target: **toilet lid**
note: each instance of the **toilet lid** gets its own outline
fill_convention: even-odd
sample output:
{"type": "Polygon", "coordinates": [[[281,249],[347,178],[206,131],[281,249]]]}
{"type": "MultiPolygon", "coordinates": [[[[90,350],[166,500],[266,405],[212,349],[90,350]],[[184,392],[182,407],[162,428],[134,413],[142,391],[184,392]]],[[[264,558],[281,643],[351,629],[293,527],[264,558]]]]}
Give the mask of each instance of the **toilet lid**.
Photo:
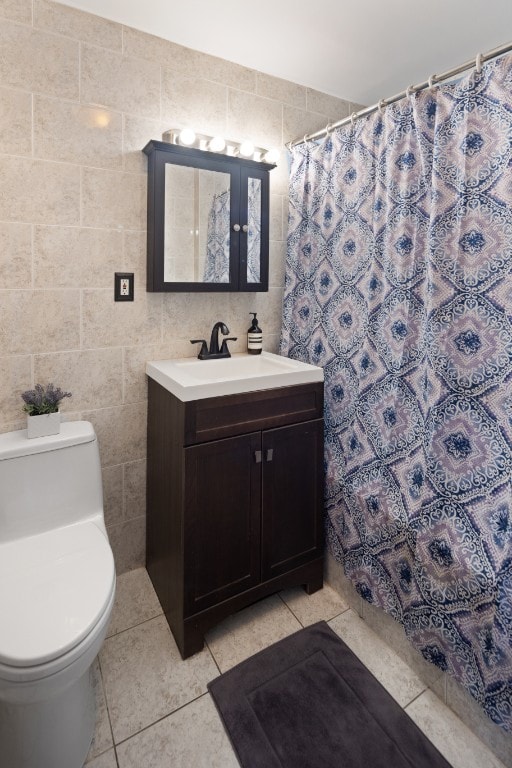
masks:
{"type": "Polygon", "coordinates": [[[57,658],[78,644],[91,630],[101,617],[110,599],[115,575],[112,551],[104,534],[94,523],[85,522],[0,545],[0,662],[10,666],[25,667],[41,664],[57,658]]]}

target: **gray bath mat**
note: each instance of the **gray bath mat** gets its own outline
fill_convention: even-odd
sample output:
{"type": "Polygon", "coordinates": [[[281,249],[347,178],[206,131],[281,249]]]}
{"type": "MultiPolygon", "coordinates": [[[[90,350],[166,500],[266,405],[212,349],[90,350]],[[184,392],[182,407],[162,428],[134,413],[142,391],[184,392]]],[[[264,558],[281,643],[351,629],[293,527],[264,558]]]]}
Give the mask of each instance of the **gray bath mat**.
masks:
{"type": "Polygon", "coordinates": [[[210,683],[209,688],[242,768],[450,768],[449,764],[395,701],[338,636],[323,622],[319,622],[282,640],[236,666],[210,683]]]}

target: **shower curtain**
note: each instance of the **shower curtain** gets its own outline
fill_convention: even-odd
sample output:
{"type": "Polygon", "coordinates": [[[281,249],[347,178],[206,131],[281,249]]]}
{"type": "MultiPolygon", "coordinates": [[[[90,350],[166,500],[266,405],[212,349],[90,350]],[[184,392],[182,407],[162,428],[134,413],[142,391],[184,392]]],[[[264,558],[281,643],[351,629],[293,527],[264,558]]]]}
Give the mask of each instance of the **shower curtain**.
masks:
{"type": "Polygon", "coordinates": [[[301,145],[291,151],[288,248],[281,353],[325,368],[325,487],[327,536],[331,550],[364,599],[384,609],[404,625],[407,636],[428,660],[455,677],[471,693],[495,722],[512,731],[512,56],[491,62],[460,81],[421,91],[334,132],[320,144],[301,145]]]}
{"type": "Polygon", "coordinates": [[[229,282],[230,276],[229,272],[230,262],[229,258],[230,252],[230,193],[229,189],[219,193],[214,193],[208,217],[205,267],[203,281],[218,283],[229,282]]]}

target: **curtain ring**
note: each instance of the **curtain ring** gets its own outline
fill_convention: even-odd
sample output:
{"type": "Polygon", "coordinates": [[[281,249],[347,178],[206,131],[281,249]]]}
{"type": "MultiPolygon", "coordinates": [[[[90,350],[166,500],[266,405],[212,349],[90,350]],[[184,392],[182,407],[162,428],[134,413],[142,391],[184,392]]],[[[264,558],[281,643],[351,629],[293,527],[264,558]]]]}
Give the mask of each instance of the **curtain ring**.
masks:
{"type": "Polygon", "coordinates": [[[436,75],[434,74],[430,76],[428,80],[428,85],[429,89],[432,89],[433,86],[436,78],[436,75]]]}
{"type": "Polygon", "coordinates": [[[381,115],[383,114],[383,109],[386,105],[386,103],[384,99],[380,99],[378,103],[378,110],[381,115]]]}
{"type": "Polygon", "coordinates": [[[476,71],[479,75],[481,73],[482,69],[483,57],[482,53],[478,53],[476,57],[475,65],[476,67],[476,71]]]}
{"type": "Polygon", "coordinates": [[[304,134],[303,141],[303,143],[307,146],[309,138],[307,134],[304,134]]]}
{"type": "Polygon", "coordinates": [[[357,116],[357,112],[352,112],[350,116],[350,120],[351,120],[352,127],[354,126],[354,122],[357,116]]]}
{"type": "Polygon", "coordinates": [[[333,129],[332,126],[333,125],[327,124],[325,128],[326,135],[328,138],[331,134],[333,129]]]}
{"type": "Polygon", "coordinates": [[[415,86],[413,85],[411,85],[407,87],[406,92],[406,97],[409,98],[412,93],[414,93],[415,86]]]}

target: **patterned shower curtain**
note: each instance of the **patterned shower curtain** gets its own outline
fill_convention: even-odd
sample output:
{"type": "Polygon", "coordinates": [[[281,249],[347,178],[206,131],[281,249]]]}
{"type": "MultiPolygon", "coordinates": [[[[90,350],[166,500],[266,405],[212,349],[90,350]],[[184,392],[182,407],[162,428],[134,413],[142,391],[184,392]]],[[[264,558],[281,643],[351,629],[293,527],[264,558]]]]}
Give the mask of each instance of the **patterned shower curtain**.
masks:
{"type": "Polygon", "coordinates": [[[229,189],[219,193],[214,193],[208,217],[206,253],[203,282],[211,282],[218,283],[229,282],[230,276],[230,193],[229,189]]]}
{"type": "MultiPolygon", "coordinates": [[[[208,217],[205,268],[203,282],[230,282],[230,189],[214,194],[208,217]]],[[[248,227],[247,242],[247,283],[260,282],[261,227],[261,180],[253,178],[248,178],[248,202],[247,223],[248,227]]]]}
{"type": "Polygon", "coordinates": [[[407,636],[428,660],[455,677],[502,728],[512,729],[512,56],[506,56],[461,80],[417,93],[331,134],[319,145],[301,145],[291,152],[288,252],[281,353],[325,368],[325,487],[327,532],[331,550],[363,598],[387,611],[404,626],[407,636]]]}

